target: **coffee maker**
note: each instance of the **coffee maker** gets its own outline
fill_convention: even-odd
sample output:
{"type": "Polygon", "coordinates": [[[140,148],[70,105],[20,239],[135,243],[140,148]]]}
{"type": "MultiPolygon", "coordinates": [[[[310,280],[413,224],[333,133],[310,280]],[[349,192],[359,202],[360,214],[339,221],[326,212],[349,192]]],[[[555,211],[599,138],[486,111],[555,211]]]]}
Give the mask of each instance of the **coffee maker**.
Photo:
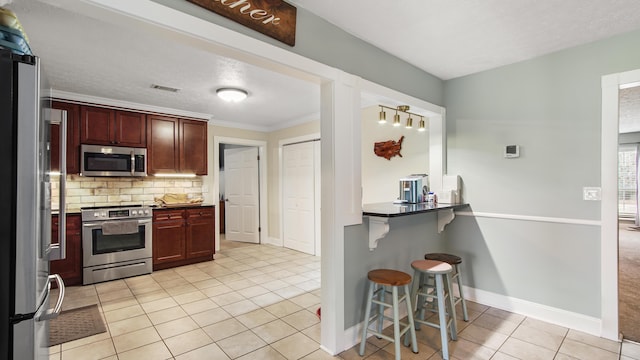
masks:
{"type": "Polygon", "coordinates": [[[413,203],[418,203],[425,202],[429,191],[428,182],[428,174],[412,174],[399,180],[399,198],[400,202],[413,203]]]}

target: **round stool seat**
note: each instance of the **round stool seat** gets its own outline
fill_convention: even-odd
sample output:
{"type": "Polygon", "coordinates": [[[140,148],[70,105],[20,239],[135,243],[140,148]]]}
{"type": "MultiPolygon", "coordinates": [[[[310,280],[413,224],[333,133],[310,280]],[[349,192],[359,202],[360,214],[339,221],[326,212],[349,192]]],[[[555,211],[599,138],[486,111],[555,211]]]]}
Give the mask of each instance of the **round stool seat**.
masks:
{"type": "Polygon", "coordinates": [[[458,256],[450,254],[442,253],[429,253],[424,256],[425,260],[435,260],[445,262],[452,265],[458,264],[462,264],[462,259],[458,256]]]}
{"type": "Polygon", "coordinates": [[[394,270],[388,269],[376,269],[368,272],[368,278],[369,280],[378,284],[389,286],[400,286],[410,284],[413,278],[408,274],[401,271],[394,270]]]}
{"type": "Polygon", "coordinates": [[[451,265],[447,263],[442,261],[432,260],[416,260],[411,263],[412,268],[424,272],[435,274],[445,274],[451,272],[453,269],[451,265]]]}

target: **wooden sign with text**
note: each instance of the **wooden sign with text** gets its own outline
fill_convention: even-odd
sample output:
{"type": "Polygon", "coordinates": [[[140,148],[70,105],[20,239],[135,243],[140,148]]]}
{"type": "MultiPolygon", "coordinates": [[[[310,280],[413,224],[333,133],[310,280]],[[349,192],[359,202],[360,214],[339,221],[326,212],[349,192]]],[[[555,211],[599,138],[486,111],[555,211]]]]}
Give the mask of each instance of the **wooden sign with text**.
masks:
{"type": "Polygon", "coordinates": [[[297,8],[281,0],[186,0],[232,20],[291,46],[295,46],[296,16],[297,8]]]}

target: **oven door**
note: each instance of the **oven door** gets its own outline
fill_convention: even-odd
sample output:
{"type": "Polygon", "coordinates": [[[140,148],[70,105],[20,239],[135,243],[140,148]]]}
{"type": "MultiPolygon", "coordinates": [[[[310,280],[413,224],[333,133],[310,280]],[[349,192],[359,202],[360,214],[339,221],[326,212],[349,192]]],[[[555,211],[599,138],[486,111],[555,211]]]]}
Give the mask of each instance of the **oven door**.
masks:
{"type": "Polygon", "coordinates": [[[83,247],[83,267],[88,267],[108,264],[112,264],[124,261],[143,259],[152,257],[152,219],[138,219],[138,231],[133,233],[121,234],[103,234],[103,222],[87,222],[83,223],[82,237],[83,247]]]}

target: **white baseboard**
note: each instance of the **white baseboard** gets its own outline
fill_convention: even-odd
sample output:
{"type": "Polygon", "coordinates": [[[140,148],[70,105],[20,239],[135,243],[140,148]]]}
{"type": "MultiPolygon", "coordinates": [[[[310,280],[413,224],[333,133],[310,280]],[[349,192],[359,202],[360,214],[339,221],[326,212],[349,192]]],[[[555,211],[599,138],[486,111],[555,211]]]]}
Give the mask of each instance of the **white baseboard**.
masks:
{"type": "MultiPolygon", "coordinates": [[[[466,295],[465,299],[484,305],[489,306],[522,315],[553,324],[580,331],[596,336],[601,337],[601,319],[584,315],[524,300],[463,286],[466,295]]],[[[363,323],[361,322],[345,330],[343,334],[345,348],[342,351],[346,350],[360,343],[362,329],[363,323]]],[[[401,318],[407,315],[406,308],[401,306],[400,313],[401,318]]],[[[385,327],[391,324],[391,322],[385,322],[385,327]]],[[[457,292],[454,287],[455,294],[457,292]]]]}
{"type": "Polygon", "coordinates": [[[465,292],[466,298],[477,303],[493,307],[512,312],[553,324],[584,332],[598,337],[602,336],[601,331],[601,319],[565,310],[520,299],[497,294],[490,292],[463,286],[465,292]]]}
{"type": "Polygon", "coordinates": [[[267,237],[266,242],[266,244],[271,245],[283,247],[283,242],[281,239],[273,237],[267,237]]]}

